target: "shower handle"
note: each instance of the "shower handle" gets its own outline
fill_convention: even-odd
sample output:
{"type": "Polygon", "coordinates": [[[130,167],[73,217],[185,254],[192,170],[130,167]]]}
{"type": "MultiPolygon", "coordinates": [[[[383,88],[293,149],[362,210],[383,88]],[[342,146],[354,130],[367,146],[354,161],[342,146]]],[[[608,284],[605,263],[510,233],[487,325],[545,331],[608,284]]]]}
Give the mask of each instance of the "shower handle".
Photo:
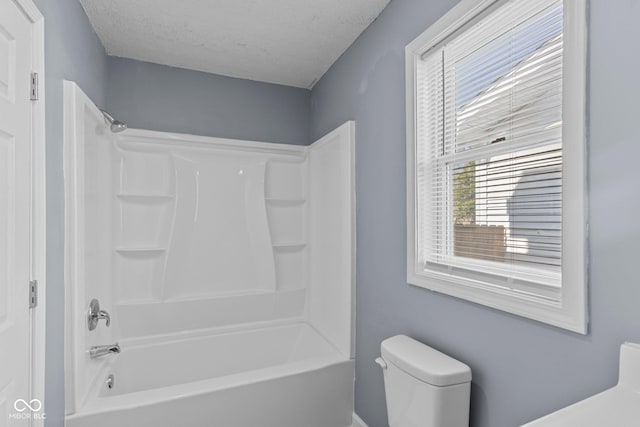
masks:
{"type": "Polygon", "coordinates": [[[98,299],[92,299],[89,305],[87,313],[87,324],[89,331],[94,330],[97,326],[99,320],[104,319],[108,328],[110,325],[110,316],[108,312],[100,309],[100,305],[98,299]]]}

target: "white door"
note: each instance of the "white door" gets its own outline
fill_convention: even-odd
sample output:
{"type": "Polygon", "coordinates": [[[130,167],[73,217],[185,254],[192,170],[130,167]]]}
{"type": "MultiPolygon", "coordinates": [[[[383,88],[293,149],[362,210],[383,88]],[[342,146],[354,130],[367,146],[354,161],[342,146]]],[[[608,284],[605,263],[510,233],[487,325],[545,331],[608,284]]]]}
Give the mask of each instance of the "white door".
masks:
{"type": "Polygon", "coordinates": [[[30,319],[29,296],[30,264],[30,221],[31,181],[31,123],[30,76],[32,56],[32,25],[12,0],[0,0],[0,426],[29,426],[30,409],[24,403],[38,410],[38,402],[30,401],[30,319]]]}

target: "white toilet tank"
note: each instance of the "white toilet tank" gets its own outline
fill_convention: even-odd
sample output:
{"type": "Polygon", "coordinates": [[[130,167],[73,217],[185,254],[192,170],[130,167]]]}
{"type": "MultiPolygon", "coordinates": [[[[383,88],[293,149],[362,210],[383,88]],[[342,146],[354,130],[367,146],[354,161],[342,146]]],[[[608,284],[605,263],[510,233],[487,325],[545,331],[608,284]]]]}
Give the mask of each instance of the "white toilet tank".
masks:
{"type": "Polygon", "coordinates": [[[389,427],[469,427],[469,417],[471,372],[468,366],[438,351],[404,335],[398,335],[387,339],[381,343],[381,358],[375,359],[383,368],[389,427]]]}

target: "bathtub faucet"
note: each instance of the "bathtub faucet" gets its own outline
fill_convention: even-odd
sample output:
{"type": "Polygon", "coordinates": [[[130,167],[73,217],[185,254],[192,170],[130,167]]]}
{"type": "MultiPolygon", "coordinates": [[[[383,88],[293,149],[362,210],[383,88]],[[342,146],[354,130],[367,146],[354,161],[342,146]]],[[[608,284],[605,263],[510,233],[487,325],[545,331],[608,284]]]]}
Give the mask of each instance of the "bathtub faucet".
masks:
{"type": "Polygon", "coordinates": [[[121,349],[118,343],[112,345],[92,346],[89,351],[89,357],[92,359],[104,356],[109,354],[116,353],[114,354],[120,353],[121,349]]]}

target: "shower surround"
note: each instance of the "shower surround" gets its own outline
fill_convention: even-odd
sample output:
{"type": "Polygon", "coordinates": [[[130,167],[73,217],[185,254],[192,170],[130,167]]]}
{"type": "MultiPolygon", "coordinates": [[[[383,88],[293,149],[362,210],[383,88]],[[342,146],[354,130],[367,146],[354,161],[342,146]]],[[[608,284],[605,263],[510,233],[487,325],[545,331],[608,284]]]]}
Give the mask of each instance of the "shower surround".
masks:
{"type": "Polygon", "coordinates": [[[66,278],[65,372],[67,427],[120,425],[199,426],[213,422],[230,427],[263,426],[347,427],[351,424],[353,389],[354,314],[353,303],[355,262],[353,121],[347,123],[309,147],[214,138],[131,129],[117,134],[111,132],[100,111],[73,82],[65,82],[66,278]],[[111,326],[99,321],[96,330],[87,330],[87,306],[94,297],[111,316],[111,326]],[[90,347],[118,343],[123,352],[93,359],[87,354],[90,347]]]}

